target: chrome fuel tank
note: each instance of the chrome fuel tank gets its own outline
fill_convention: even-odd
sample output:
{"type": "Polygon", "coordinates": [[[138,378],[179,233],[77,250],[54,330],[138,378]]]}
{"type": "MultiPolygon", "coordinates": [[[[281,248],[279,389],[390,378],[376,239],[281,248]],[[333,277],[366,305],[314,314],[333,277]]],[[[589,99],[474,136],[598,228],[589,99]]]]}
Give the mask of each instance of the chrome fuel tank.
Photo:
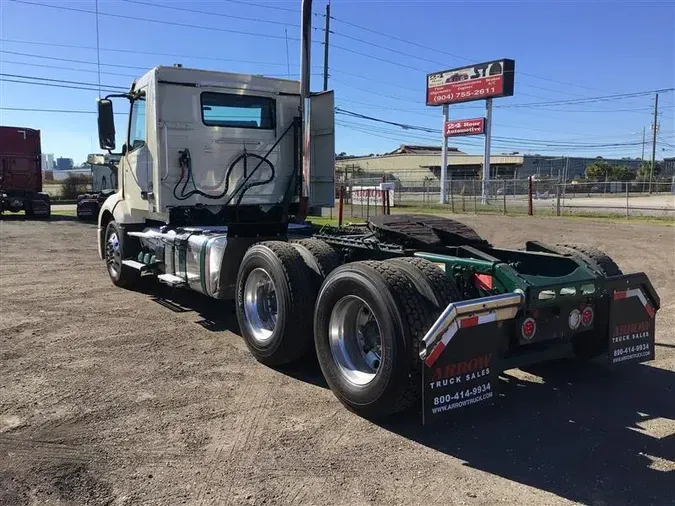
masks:
{"type": "Polygon", "coordinates": [[[189,288],[214,298],[220,298],[220,294],[223,288],[220,281],[224,255],[228,244],[227,233],[227,226],[219,227],[192,227],[167,230],[152,228],[130,234],[140,238],[142,247],[153,252],[164,266],[164,272],[179,277],[185,281],[189,288]]]}

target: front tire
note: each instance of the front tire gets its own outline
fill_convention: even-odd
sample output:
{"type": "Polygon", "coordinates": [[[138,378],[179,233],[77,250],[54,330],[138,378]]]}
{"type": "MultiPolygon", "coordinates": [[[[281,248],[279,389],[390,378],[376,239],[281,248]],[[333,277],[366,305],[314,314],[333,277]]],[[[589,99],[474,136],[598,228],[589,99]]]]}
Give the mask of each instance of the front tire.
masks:
{"type": "Polygon", "coordinates": [[[105,234],[105,257],[106,265],[110,278],[114,285],[124,288],[130,288],[136,284],[140,278],[139,271],[124,265],[121,261],[134,253],[134,244],[130,238],[126,236],[123,230],[112,219],[107,226],[105,234]]]}

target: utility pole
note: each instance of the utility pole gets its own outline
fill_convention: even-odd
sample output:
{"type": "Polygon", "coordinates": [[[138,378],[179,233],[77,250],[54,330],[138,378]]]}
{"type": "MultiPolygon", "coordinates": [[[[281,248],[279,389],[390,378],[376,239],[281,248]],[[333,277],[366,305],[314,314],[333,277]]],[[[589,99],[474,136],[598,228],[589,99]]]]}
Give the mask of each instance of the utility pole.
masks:
{"type": "Polygon", "coordinates": [[[657,126],[658,104],[658,93],[656,93],[655,99],[654,118],[652,127],[653,129],[652,155],[652,159],[650,175],[649,186],[649,195],[652,191],[652,182],[654,173],[655,163],[656,146],[657,126]]]}
{"type": "Polygon", "coordinates": [[[328,69],[329,47],[330,20],[330,0],[326,3],[325,28],[324,51],[324,59],[323,82],[323,90],[326,91],[328,90],[328,69]]]}
{"type": "Polygon", "coordinates": [[[643,127],[642,146],[642,152],[641,159],[644,163],[645,145],[645,133],[646,129],[647,128],[643,127]]]}
{"type": "Polygon", "coordinates": [[[486,108],[486,122],[485,137],[484,154],[483,173],[481,193],[481,204],[488,204],[489,187],[490,179],[490,149],[491,133],[492,111],[492,97],[485,100],[486,108]]]}

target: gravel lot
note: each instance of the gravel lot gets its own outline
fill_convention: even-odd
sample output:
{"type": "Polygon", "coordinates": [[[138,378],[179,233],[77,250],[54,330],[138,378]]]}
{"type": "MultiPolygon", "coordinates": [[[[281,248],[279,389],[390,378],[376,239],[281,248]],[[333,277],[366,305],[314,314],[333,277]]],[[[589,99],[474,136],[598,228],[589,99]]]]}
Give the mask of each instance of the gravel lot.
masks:
{"type": "Polygon", "coordinates": [[[662,225],[609,223],[604,221],[469,216],[462,219],[496,244],[520,247],[526,239],[587,242],[608,251],[625,271],[646,271],[661,296],[662,308],[657,318],[657,361],[611,373],[597,365],[558,361],[511,373],[504,387],[505,398],[493,409],[470,415],[446,425],[423,429],[415,412],[379,426],[355,416],[342,407],[327,388],[315,363],[277,371],[255,363],[238,335],[232,303],[212,301],[192,293],[159,288],[150,282],[140,293],[114,288],[95,252],[95,227],[67,219],[38,222],[11,219],[0,222],[0,505],[222,505],[271,504],[324,505],[538,504],[655,505],[675,504],[675,228],[662,225]]]}

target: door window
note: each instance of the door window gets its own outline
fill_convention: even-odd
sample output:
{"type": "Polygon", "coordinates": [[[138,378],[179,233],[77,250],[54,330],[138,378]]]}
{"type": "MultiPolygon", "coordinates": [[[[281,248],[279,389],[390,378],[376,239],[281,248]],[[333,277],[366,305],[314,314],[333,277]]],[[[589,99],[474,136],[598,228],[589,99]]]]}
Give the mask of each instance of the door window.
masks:
{"type": "Polygon", "coordinates": [[[133,101],[131,108],[131,113],[129,133],[129,152],[145,145],[146,140],[146,101],[144,97],[133,101]]]}

